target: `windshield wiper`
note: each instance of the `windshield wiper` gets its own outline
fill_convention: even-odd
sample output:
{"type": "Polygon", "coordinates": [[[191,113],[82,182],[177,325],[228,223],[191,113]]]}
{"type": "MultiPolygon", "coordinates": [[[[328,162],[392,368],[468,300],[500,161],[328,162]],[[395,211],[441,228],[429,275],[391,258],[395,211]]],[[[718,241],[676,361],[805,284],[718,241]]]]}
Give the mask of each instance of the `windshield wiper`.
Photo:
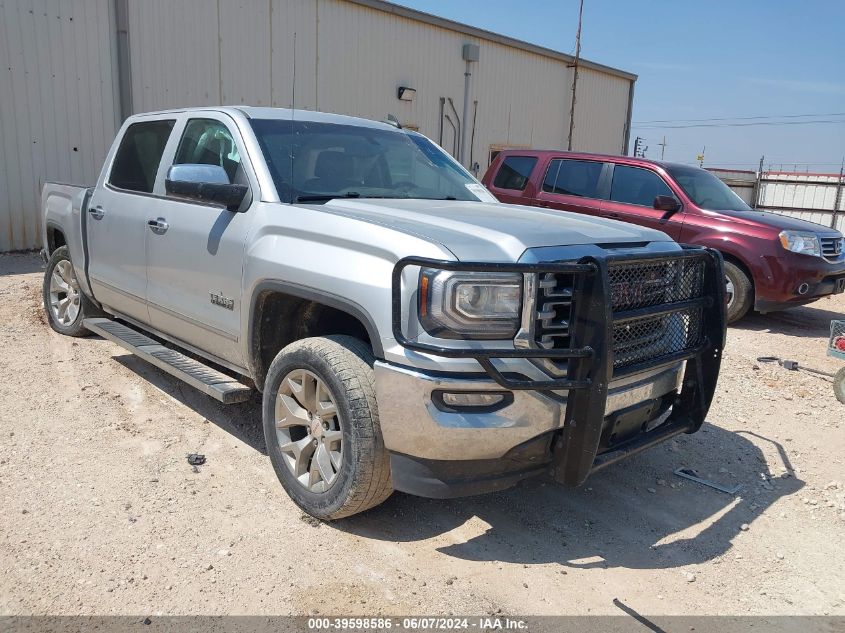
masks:
{"type": "Polygon", "coordinates": [[[293,203],[302,202],[323,202],[338,198],[358,198],[362,196],[357,192],[349,192],[344,194],[314,194],[302,195],[295,197],[293,203]]]}
{"type": "MultiPolygon", "coordinates": [[[[357,192],[349,192],[344,194],[309,194],[297,196],[294,200],[293,203],[304,202],[325,202],[334,199],[407,199],[409,196],[395,195],[363,195],[357,192]]],[[[445,198],[449,200],[454,198],[445,198]]]]}

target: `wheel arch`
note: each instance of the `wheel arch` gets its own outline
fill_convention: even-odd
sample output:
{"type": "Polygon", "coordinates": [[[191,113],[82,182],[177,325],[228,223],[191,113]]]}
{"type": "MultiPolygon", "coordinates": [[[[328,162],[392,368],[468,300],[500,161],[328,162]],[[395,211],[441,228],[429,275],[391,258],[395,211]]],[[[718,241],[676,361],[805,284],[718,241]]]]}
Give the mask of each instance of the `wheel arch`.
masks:
{"type": "Polygon", "coordinates": [[[739,246],[724,237],[720,237],[717,239],[696,239],[695,244],[713,249],[720,253],[724,261],[732,263],[741,269],[748,278],[756,295],[756,284],[754,274],[751,266],[739,252],[739,246]]]}
{"type": "Polygon", "coordinates": [[[46,254],[48,258],[57,249],[68,244],[63,228],[59,225],[57,223],[48,221],[46,224],[47,252],[46,254]]]}
{"type": "Polygon", "coordinates": [[[257,389],[262,390],[269,366],[276,354],[289,343],[311,336],[323,336],[331,334],[348,334],[366,341],[371,347],[376,358],[384,358],[384,350],[374,320],[364,308],[350,299],[310,288],[279,280],[266,280],[256,285],[252,293],[249,306],[248,337],[248,365],[257,389]]]}
{"type": "Polygon", "coordinates": [[[719,250],[725,262],[729,262],[735,265],[742,270],[748,278],[756,298],[756,286],[754,276],[749,266],[745,263],[743,259],[733,254],[720,249],[719,250]]]}

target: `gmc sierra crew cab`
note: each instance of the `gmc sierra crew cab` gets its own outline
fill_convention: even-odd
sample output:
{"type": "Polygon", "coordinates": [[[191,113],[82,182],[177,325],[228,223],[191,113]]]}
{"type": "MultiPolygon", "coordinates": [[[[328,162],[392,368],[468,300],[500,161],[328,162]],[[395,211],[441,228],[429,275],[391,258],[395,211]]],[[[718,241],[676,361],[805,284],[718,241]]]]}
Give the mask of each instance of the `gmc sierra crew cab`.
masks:
{"type": "Polygon", "coordinates": [[[43,189],[44,303],[51,328],[70,337],[97,333],[222,402],[240,402],[261,391],[266,448],[282,486],[301,508],[319,519],[338,519],[378,505],[395,489],[432,498],[467,495],[506,488],[527,477],[547,473],[563,484],[580,485],[590,473],[675,435],[696,431],[704,421],[716,385],[725,333],[725,306],[722,262],[715,250],[680,246],[663,233],[615,221],[499,203],[462,166],[424,136],[390,124],[322,113],[265,108],[218,107],[166,111],[132,116],[123,124],[93,188],[47,183],[43,189]]]}

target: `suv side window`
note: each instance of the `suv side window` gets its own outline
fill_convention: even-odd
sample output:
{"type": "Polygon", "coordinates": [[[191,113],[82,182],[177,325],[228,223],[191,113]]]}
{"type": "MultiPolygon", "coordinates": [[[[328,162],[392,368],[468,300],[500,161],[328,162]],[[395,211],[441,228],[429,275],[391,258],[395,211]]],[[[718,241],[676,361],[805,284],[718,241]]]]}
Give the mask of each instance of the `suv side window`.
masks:
{"type": "Polygon", "coordinates": [[[649,207],[653,206],[654,200],[658,195],[675,196],[672,191],[659,175],[649,170],[617,164],[614,167],[610,199],[617,202],[649,207]]]}
{"type": "Polygon", "coordinates": [[[176,120],[160,120],[135,123],[127,128],[116,154],[108,181],[113,187],[140,192],[151,193],[153,188],[165,146],[176,120]]]}
{"type": "Polygon", "coordinates": [[[531,174],[537,162],[537,157],[517,156],[508,156],[504,160],[497,173],[492,186],[497,188],[522,191],[524,190],[531,174]]]}
{"type": "Polygon", "coordinates": [[[216,165],[224,168],[230,183],[248,184],[241,168],[241,158],[231,133],[225,125],[219,121],[211,119],[191,119],[187,123],[174,159],[174,164],[195,164],[216,165]]]}
{"type": "Polygon", "coordinates": [[[543,192],[592,198],[598,198],[598,186],[603,167],[603,163],[592,161],[587,161],[563,159],[554,159],[550,163],[543,185],[543,192]]]}

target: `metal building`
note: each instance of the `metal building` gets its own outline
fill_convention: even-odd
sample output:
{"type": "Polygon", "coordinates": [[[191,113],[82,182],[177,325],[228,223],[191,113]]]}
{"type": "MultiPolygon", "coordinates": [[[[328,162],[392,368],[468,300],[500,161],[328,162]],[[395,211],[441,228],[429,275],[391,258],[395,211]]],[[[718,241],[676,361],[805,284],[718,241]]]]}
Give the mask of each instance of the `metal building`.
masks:
{"type": "MultiPolygon", "coordinates": [[[[574,69],[572,56],[379,0],[43,0],[0,0],[0,252],[37,246],[40,189],[45,180],[92,184],[120,122],[131,113],[175,107],[240,103],[321,110],[384,120],[392,114],[405,126],[419,130],[482,174],[496,151],[505,148],[568,147],[574,69]]],[[[581,59],[579,63],[572,149],[619,154],[627,147],[635,75],[581,59]]]]}

